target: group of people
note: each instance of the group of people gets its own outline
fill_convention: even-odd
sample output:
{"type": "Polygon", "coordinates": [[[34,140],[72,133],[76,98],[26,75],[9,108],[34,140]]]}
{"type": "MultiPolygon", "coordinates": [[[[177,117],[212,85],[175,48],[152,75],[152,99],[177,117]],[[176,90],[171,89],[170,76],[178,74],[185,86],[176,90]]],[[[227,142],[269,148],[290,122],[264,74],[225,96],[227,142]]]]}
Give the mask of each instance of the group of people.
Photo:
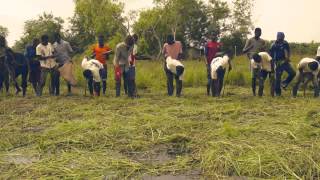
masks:
{"type": "MultiPolygon", "coordinates": [[[[15,79],[20,71],[29,74],[29,80],[37,96],[41,96],[46,83],[47,76],[50,74],[49,93],[56,96],[60,94],[60,77],[67,81],[68,94],[71,94],[73,88],[77,83],[72,73],[73,65],[72,58],[73,50],[69,42],[62,39],[60,34],[56,32],[52,45],[49,41],[48,35],[41,36],[41,39],[34,39],[31,45],[27,45],[24,55],[27,65],[22,68],[14,60],[18,57],[11,49],[7,47],[5,38],[0,36],[0,69],[2,69],[0,75],[0,90],[4,82],[7,86],[10,77],[15,84],[17,89],[17,93],[20,92],[19,87],[15,79]]],[[[255,37],[248,39],[242,52],[247,55],[250,62],[250,69],[252,73],[252,93],[256,97],[256,89],[258,81],[258,95],[263,97],[264,89],[264,85],[267,78],[270,80],[270,92],[272,96],[281,96],[282,89],[286,89],[296,76],[297,81],[293,88],[292,92],[293,96],[297,96],[298,89],[302,83],[306,86],[308,82],[312,81],[314,88],[314,95],[319,97],[320,47],[319,47],[316,58],[305,58],[299,61],[297,74],[290,63],[290,48],[289,44],[285,39],[285,34],[280,31],[277,35],[277,39],[272,45],[270,49],[267,48],[267,43],[261,37],[263,31],[259,28],[255,28],[255,37]],[[282,76],[284,72],[288,73],[287,79],[282,80],[282,76]]],[[[91,49],[92,53],[84,58],[81,64],[83,71],[83,75],[87,82],[87,88],[92,96],[101,96],[101,89],[104,96],[107,90],[108,67],[107,63],[111,54],[114,54],[113,66],[114,70],[116,85],[116,96],[119,97],[121,93],[121,82],[123,79],[123,86],[125,94],[132,98],[138,97],[136,82],[136,66],[138,35],[128,35],[125,40],[117,45],[114,51],[105,43],[105,36],[99,35],[97,43],[91,49]]],[[[223,44],[217,41],[217,36],[212,34],[205,46],[205,61],[208,81],[207,84],[207,94],[216,97],[220,96],[223,88],[224,78],[226,71],[232,71],[232,66],[231,61],[233,57],[232,52],[219,53],[223,44]]],[[[167,79],[167,92],[169,96],[174,96],[174,79],[176,82],[176,96],[180,97],[182,93],[183,83],[183,78],[186,71],[182,62],[183,54],[182,42],[176,41],[174,35],[168,35],[165,43],[163,47],[164,63],[164,69],[167,79]]],[[[26,83],[24,79],[22,84],[24,96],[26,93],[26,83]]]]}

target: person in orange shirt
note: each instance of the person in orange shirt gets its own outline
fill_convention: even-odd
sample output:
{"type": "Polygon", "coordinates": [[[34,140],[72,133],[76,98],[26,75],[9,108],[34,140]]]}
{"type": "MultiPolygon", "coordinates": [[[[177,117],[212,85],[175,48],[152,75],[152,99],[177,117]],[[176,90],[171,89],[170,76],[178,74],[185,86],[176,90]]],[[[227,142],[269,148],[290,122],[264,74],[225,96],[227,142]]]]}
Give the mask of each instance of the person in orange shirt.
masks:
{"type": "MultiPolygon", "coordinates": [[[[107,72],[107,61],[109,58],[110,53],[112,52],[110,47],[109,46],[105,44],[105,39],[103,35],[99,35],[98,38],[98,44],[96,44],[93,48],[93,53],[92,58],[96,59],[97,60],[101,63],[102,63],[105,69],[106,74],[107,72]]],[[[106,92],[107,84],[107,76],[105,76],[106,78],[104,79],[102,79],[102,85],[103,93],[105,96],[106,92]]]]}

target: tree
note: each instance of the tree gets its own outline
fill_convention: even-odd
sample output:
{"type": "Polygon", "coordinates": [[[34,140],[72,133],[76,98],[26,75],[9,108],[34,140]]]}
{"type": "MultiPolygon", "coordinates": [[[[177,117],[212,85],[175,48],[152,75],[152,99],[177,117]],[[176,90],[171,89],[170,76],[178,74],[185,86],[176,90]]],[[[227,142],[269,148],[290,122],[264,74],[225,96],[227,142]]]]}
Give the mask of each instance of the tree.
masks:
{"type": "Polygon", "coordinates": [[[41,15],[36,19],[29,20],[25,22],[24,28],[24,32],[22,38],[15,43],[14,48],[14,49],[19,51],[23,51],[26,45],[31,42],[35,38],[41,38],[42,35],[47,34],[52,42],[54,33],[59,33],[62,31],[63,27],[64,20],[62,18],[53,16],[52,14],[43,13],[42,15],[41,15]]]}
{"type": "Polygon", "coordinates": [[[5,27],[0,25],[0,35],[6,37],[8,36],[9,32],[8,28],[5,27]]]}
{"type": "Polygon", "coordinates": [[[246,38],[247,36],[253,28],[252,16],[253,0],[233,0],[233,6],[234,6],[232,14],[232,27],[231,31],[234,33],[235,32],[242,34],[243,38],[246,38]]]}
{"type": "Polygon", "coordinates": [[[77,41],[77,45],[83,48],[92,43],[93,43],[96,37],[101,34],[106,36],[111,37],[118,33],[122,34],[126,34],[128,30],[124,24],[124,19],[122,16],[124,6],[116,1],[106,0],[75,0],[75,13],[73,17],[70,21],[72,25],[70,32],[70,37],[75,41],[77,41]]]}

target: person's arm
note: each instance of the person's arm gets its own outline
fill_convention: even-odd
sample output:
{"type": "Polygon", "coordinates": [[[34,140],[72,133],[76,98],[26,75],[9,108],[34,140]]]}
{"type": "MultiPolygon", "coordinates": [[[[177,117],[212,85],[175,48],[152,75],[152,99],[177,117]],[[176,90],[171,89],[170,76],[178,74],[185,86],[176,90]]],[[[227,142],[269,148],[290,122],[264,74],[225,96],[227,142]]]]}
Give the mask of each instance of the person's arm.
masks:
{"type": "Polygon", "coordinates": [[[183,51],[181,42],[179,42],[179,47],[180,45],[179,49],[178,60],[182,60],[183,58],[183,51]]]}
{"type": "Polygon", "coordinates": [[[291,54],[290,47],[288,43],[286,43],[285,46],[285,57],[286,61],[290,62],[291,54]]]}
{"type": "Polygon", "coordinates": [[[251,39],[247,40],[244,48],[243,49],[243,53],[245,54],[249,52],[253,47],[253,45],[251,45],[251,40],[249,40],[251,39]]]}
{"type": "Polygon", "coordinates": [[[232,63],[231,64],[231,60],[232,59],[228,60],[229,70],[230,72],[233,68],[232,63]]]}

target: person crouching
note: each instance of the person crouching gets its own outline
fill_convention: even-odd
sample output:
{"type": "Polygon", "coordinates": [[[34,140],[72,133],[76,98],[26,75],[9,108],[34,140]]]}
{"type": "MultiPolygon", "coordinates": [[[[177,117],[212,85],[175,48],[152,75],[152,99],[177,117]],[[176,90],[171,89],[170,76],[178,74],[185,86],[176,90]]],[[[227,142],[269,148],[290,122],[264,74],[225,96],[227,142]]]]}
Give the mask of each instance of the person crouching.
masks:
{"type": "Polygon", "coordinates": [[[218,97],[222,94],[221,93],[223,86],[225,73],[227,68],[230,72],[232,70],[231,59],[228,55],[224,55],[223,57],[218,57],[213,59],[210,66],[211,66],[211,70],[212,86],[211,91],[212,89],[212,96],[214,97],[218,97]]]}
{"type": "Polygon", "coordinates": [[[318,61],[314,59],[310,58],[303,58],[299,63],[297,67],[298,69],[297,74],[297,81],[294,87],[293,88],[293,96],[296,97],[297,95],[298,90],[301,83],[305,83],[305,87],[307,85],[309,81],[313,81],[314,91],[314,96],[317,97],[319,96],[319,86],[318,77],[320,69],[320,65],[318,61]]]}
{"type": "Polygon", "coordinates": [[[104,80],[107,76],[106,71],[102,63],[101,63],[97,60],[93,59],[89,60],[88,58],[84,58],[81,65],[84,70],[83,74],[86,79],[88,84],[88,88],[91,96],[95,95],[96,96],[100,96],[101,89],[101,85],[100,82],[104,80]]]}
{"type": "Polygon", "coordinates": [[[174,95],[173,94],[174,89],[173,80],[175,77],[176,83],[176,96],[179,97],[181,96],[182,91],[183,77],[185,70],[184,65],[178,60],[174,59],[169,56],[169,57],[166,58],[166,72],[168,80],[167,82],[168,94],[170,96],[174,95]]]}
{"type": "Polygon", "coordinates": [[[254,75],[252,81],[252,89],[254,97],[256,94],[256,82],[258,78],[259,84],[259,89],[258,94],[260,97],[263,96],[264,86],[265,81],[269,75],[270,85],[270,91],[272,98],[274,95],[274,81],[275,83],[274,76],[274,69],[272,61],[272,57],[266,52],[259,52],[261,53],[257,53],[252,56],[251,65],[251,66],[253,69],[254,75]]]}

